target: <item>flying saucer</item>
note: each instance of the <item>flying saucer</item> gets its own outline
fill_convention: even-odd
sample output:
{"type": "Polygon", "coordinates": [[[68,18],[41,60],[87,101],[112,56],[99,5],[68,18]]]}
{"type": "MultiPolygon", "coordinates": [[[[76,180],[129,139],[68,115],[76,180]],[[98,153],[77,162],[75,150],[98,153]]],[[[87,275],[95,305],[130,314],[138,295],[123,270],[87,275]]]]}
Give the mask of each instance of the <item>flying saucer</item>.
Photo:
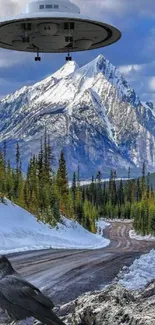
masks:
{"type": "Polygon", "coordinates": [[[39,53],[68,53],[66,60],[71,60],[70,52],[74,52],[97,49],[114,43],[120,39],[122,33],[116,28],[103,22],[96,21],[80,13],[80,8],[68,0],[32,0],[27,6],[22,14],[17,16],[5,19],[0,21],[0,47],[5,49],[28,52],[36,52],[38,56],[34,59],[40,61],[39,53]]]}

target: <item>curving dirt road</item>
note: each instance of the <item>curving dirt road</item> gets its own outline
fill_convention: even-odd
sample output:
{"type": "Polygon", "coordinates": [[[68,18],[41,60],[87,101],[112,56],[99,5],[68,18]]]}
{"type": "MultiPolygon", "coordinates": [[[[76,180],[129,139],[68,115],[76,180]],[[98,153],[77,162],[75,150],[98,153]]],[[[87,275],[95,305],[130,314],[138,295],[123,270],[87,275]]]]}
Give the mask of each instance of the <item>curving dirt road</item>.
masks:
{"type": "Polygon", "coordinates": [[[109,246],[103,249],[93,250],[52,250],[54,249],[22,253],[10,256],[9,257],[14,267],[31,282],[40,288],[52,298],[55,304],[62,304],[74,299],[82,293],[88,291],[100,289],[113,280],[121,268],[125,265],[129,266],[135,258],[155,247],[155,242],[137,241],[129,238],[129,231],[131,228],[132,224],[120,222],[112,222],[109,227],[103,231],[103,235],[111,240],[111,242],[109,246]]]}

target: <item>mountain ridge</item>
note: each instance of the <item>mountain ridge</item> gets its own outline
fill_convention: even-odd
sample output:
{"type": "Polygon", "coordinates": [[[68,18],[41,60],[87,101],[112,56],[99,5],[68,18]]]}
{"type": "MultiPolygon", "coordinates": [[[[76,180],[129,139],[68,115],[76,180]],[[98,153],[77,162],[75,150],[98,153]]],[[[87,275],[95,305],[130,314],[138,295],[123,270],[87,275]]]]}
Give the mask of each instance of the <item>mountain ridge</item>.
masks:
{"type": "Polygon", "coordinates": [[[129,166],[141,168],[142,164],[145,160],[151,172],[155,166],[155,115],[150,105],[141,103],[140,99],[134,90],[128,83],[118,69],[111,64],[104,56],[100,55],[96,58],[80,68],[74,61],[68,62],[61,68],[53,74],[38,82],[33,85],[24,87],[12,94],[8,95],[0,101],[0,143],[7,139],[10,149],[16,140],[20,143],[24,161],[26,166],[30,154],[39,150],[40,140],[44,133],[45,127],[50,136],[53,149],[57,161],[58,161],[60,150],[64,150],[70,174],[79,166],[83,176],[89,177],[99,169],[104,172],[108,172],[112,168],[123,170],[127,169],[129,166]]]}

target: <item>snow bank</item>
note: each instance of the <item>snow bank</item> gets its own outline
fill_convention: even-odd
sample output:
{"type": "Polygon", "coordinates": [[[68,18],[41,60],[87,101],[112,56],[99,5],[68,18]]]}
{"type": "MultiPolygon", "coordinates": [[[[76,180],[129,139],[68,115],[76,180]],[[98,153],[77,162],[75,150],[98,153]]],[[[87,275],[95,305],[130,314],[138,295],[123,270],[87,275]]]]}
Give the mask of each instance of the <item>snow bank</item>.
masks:
{"type": "Polygon", "coordinates": [[[102,230],[111,225],[110,224],[110,223],[103,221],[105,220],[99,219],[100,220],[96,221],[97,233],[98,235],[100,232],[100,228],[101,230],[101,234],[102,232],[102,230]]]}
{"type": "Polygon", "coordinates": [[[107,218],[109,219],[105,218],[104,219],[105,221],[109,221],[110,223],[115,222],[131,223],[135,220],[133,219],[121,219],[117,218],[113,219],[107,218]]]}
{"type": "Polygon", "coordinates": [[[129,237],[132,239],[141,240],[139,241],[143,240],[144,242],[144,240],[149,241],[155,241],[155,237],[151,235],[141,236],[143,235],[138,235],[134,230],[130,230],[129,233],[129,237]]]}
{"type": "Polygon", "coordinates": [[[16,205],[12,204],[9,200],[6,200],[6,204],[0,203],[0,254],[31,250],[36,250],[48,248],[58,248],[81,249],[95,249],[104,247],[108,245],[110,241],[102,237],[97,234],[96,235],[89,232],[81,226],[76,222],[68,219],[64,217],[62,218],[63,224],[58,222],[57,227],[52,228],[48,225],[37,221],[37,219],[31,214],[25,210],[16,205]]]}
{"type": "Polygon", "coordinates": [[[135,260],[131,266],[129,268],[128,273],[124,274],[123,278],[120,280],[119,281],[122,285],[129,289],[134,290],[142,288],[150,281],[153,279],[155,279],[155,250],[153,249],[147,254],[143,255],[142,254],[140,258],[135,260]]]}

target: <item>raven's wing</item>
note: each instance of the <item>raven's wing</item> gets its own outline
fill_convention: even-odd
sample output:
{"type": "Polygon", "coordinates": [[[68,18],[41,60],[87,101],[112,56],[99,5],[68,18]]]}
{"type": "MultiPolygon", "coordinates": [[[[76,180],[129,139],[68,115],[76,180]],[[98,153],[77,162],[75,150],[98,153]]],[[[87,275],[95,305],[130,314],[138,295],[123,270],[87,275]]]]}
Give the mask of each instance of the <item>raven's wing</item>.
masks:
{"type": "Polygon", "coordinates": [[[56,325],[64,325],[64,323],[52,312],[53,304],[49,298],[45,296],[34,286],[19,276],[13,275],[10,276],[8,275],[0,281],[0,291],[7,300],[13,305],[20,308],[20,307],[24,309],[25,310],[29,311],[33,317],[39,320],[44,321],[45,324],[56,325]]]}
{"type": "Polygon", "coordinates": [[[26,289],[27,287],[32,289],[31,292],[32,293],[33,291],[33,298],[37,300],[39,302],[43,304],[47,307],[52,308],[56,307],[55,306],[53,302],[50,298],[46,296],[37,288],[32,284],[24,279],[25,278],[22,278],[20,274],[17,273],[17,276],[15,273],[12,278],[15,283],[20,281],[19,280],[20,278],[20,280],[26,289]]]}

